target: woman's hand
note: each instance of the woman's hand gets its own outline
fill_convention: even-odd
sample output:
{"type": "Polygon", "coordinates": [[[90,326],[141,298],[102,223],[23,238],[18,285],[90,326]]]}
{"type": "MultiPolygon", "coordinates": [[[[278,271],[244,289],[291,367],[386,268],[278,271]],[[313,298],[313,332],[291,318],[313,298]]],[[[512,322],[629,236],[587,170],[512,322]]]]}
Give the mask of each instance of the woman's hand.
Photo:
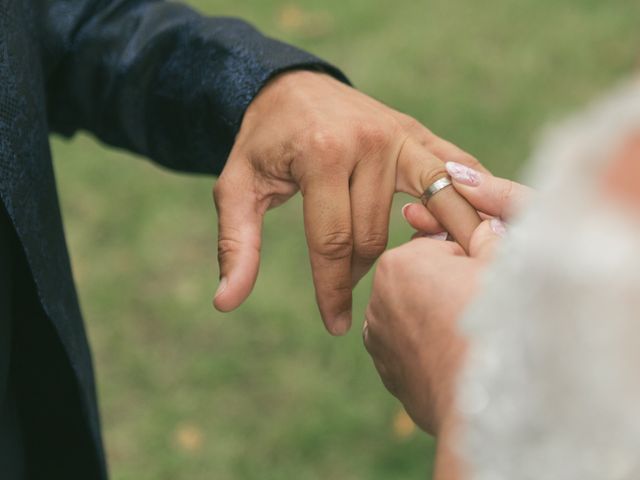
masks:
{"type": "Polygon", "coordinates": [[[485,221],[474,233],[471,246],[472,257],[468,257],[457,243],[419,237],[400,247],[383,254],[376,270],[371,298],[365,315],[364,342],[387,389],[401,401],[409,414],[419,426],[429,433],[438,434],[441,425],[450,415],[454,379],[464,352],[464,338],[459,334],[456,321],[475,293],[477,274],[490,256],[496,236],[495,230],[502,232],[503,225],[495,220],[492,231],[491,221],[485,221]]]}
{"type": "MultiPolygon", "coordinates": [[[[469,256],[455,243],[420,237],[383,255],[377,269],[364,327],[364,342],[386,387],[401,400],[416,423],[428,432],[437,434],[442,424],[450,419],[453,394],[453,385],[464,351],[464,341],[457,328],[457,320],[475,294],[477,275],[491,259],[499,239],[505,232],[505,226],[497,217],[484,221],[472,236],[469,256]]],[[[486,216],[509,218],[531,194],[530,189],[514,182],[475,171],[457,164],[448,163],[447,168],[453,179],[454,187],[474,206],[486,216]]],[[[422,205],[412,205],[404,209],[405,216],[416,229],[433,233],[440,231],[434,219],[422,205]]]]}
{"type": "MultiPolygon", "coordinates": [[[[497,218],[508,221],[527,203],[532,196],[533,192],[531,188],[507,179],[496,177],[487,172],[482,172],[465,165],[454,162],[446,162],[445,167],[452,180],[453,186],[470,204],[476,208],[483,218],[497,218]]],[[[404,206],[402,212],[409,224],[419,232],[433,235],[443,232],[443,228],[438,223],[430,212],[420,204],[411,203],[404,206]]]]}

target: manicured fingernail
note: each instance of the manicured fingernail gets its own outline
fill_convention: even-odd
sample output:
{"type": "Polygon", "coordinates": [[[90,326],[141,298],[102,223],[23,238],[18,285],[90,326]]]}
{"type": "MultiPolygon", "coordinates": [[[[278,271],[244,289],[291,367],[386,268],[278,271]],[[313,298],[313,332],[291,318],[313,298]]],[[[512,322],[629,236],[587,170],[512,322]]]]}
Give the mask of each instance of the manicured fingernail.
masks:
{"type": "Polygon", "coordinates": [[[227,286],[228,282],[226,277],[222,277],[220,281],[219,285],[215,294],[214,298],[216,298],[221,294],[223,293],[227,286]]]}
{"type": "Polygon", "coordinates": [[[432,234],[424,235],[428,238],[435,240],[443,241],[447,240],[448,237],[448,233],[446,232],[441,232],[436,234],[432,234]]]}
{"type": "Polygon", "coordinates": [[[475,186],[479,185],[480,181],[480,173],[473,169],[459,163],[453,162],[446,162],[445,166],[447,171],[452,178],[457,181],[465,185],[471,186],[475,186]]]}
{"type": "Polygon", "coordinates": [[[417,232],[412,235],[411,239],[423,238],[427,238],[442,241],[447,240],[448,236],[448,232],[444,232],[433,234],[425,232],[417,232]]]}
{"type": "Polygon", "coordinates": [[[493,232],[497,235],[501,237],[503,237],[506,235],[507,231],[505,223],[498,219],[495,218],[490,221],[490,225],[493,232]]]}
{"type": "Polygon", "coordinates": [[[331,327],[331,334],[337,336],[341,336],[347,333],[350,327],[351,323],[351,311],[347,311],[340,314],[336,319],[331,327]]]}
{"type": "Polygon", "coordinates": [[[401,212],[404,219],[408,221],[406,213],[406,210],[413,204],[411,203],[407,203],[402,207],[401,212]]]}

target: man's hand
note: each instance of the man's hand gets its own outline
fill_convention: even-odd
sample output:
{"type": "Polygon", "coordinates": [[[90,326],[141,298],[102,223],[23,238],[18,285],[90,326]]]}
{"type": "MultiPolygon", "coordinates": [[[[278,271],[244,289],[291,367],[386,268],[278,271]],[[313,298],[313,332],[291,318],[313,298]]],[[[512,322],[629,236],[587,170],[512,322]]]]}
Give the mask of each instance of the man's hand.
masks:
{"type": "Polygon", "coordinates": [[[248,108],[229,159],[214,189],[214,197],[219,216],[219,256],[221,280],[214,302],[216,308],[226,312],[240,305],[251,292],[257,276],[259,265],[262,220],[266,211],[283,203],[300,190],[303,196],[305,228],[318,304],[327,329],[334,334],[344,334],[351,325],[351,290],[386,247],[390,209],[394,192],[401,191],[419,197],[436,176],[444,173],[444,165],[434,170],[432,158],[480,167],[475,159],[455,146],[439,138],[413,119],[390,108],[327,75],[299,70],[278,76],[263,89],[248,108]]]}
{"type": "MultiPolygon", "coordinates": [[[[446,162],[445,167],[452,180],[454,187],[479,213],[484,218],[496,218],[508,221],[514,215],[523,208],[533,195],[532,189],[507,179],[496,177],[485,171],[479,171],[462,164],[454,162],[446,162]]],[[[434,235],[444,231],[432,214],[420,204],[408,204],[403,207],[402,213],[409,224],[421,234],[434,235]]]]}

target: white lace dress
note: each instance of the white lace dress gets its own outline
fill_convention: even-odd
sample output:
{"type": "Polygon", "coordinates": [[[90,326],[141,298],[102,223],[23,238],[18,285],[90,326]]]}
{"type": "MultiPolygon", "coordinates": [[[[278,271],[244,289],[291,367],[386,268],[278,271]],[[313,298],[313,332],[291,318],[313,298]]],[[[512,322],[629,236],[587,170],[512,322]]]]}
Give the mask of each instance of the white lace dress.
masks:
{"type": "Polygon", "coordinates": [[[461,324],[471,340],[471,352],[459,385],[459,407],[464,422],[457,439],[460,452],[469,468],[471,480],[640,480],[640,223],[606,201],[601,193],[602,172],[612,152],[630,132],[640,130],[640,82],[631,82],[578,116],[547,133],[531,164],[531,182],[541,191],[539,196],[513,225],[496,260],[484,278],[483,294],[471,306],[461,324]]]}

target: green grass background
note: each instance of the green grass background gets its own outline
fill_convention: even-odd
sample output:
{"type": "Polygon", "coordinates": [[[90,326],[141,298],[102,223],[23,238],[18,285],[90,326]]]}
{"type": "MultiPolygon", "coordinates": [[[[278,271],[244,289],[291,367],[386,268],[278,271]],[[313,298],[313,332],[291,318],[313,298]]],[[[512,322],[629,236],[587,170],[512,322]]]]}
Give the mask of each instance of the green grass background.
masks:
{"type": "MultiPolygon", "coordinates": [[[[315,305],[303,235],[299,197],[267,215],[261,276],[251,298],[236,312],[226,315],[213,311],[210,302],[217,283],[215,215],[210,198],[213,179],[174,175],[130,155],[103,147],[88,136],[79,135],[70,142],[53,139],[55,163],[74,268],[95,356],[107,449],[114,480],[211,479],[423,479],[433,460],[433,440],[420,433],[401,434],[393,424],[400,407],[383,389],[361,344],[359,330],[371,279],[365,279],[355,293],[355,329],[347,338],[332,338],[324,332],[315,305]]],[[[257,24],[264,32],[311,50],[342,67],[360,89],[418,118],[436,132],[471,151],[499,175],[516,176],[542,125],[581,105],[634,70],[640,58],[640,3],[636,0],[330,0],[278,1],[193,0],[192,4],[208,14],[240,16],[257,24]]],[[[399,245],[411,234],[399,216],[400,198],[393,210],[390,245],[399,245]]]]}

